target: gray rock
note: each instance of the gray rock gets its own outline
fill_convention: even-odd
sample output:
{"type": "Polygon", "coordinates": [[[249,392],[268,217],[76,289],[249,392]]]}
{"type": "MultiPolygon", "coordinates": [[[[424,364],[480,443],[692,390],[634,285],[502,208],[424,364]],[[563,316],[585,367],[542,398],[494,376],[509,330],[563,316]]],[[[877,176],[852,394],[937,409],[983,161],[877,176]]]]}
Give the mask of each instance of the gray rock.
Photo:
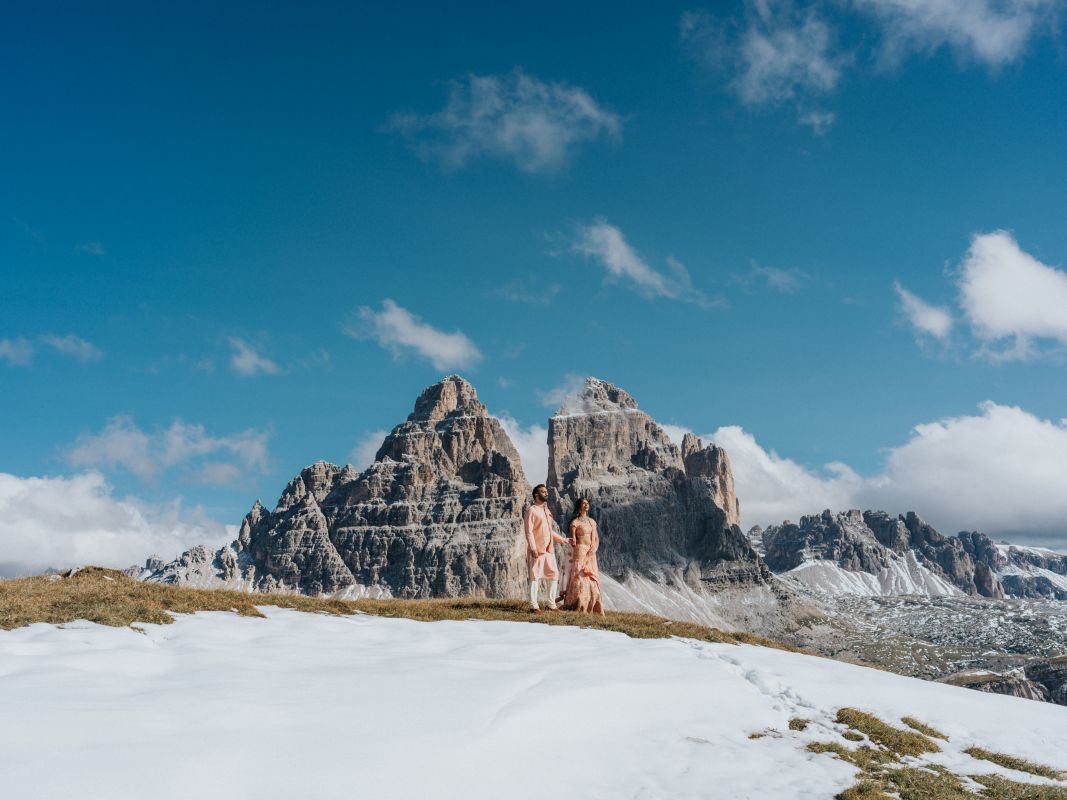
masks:
{"type": "Polygon", "coordinates": [[[713,445],[705,447],[697,438],[687,435],[681,450],[671,442],[660,426],[639,408],[630,394],[604,381],[590,377],[577,397],[569,399],[549,421],[549,492],[554,513],[565,522],[569,517],[579,496],[588,499],[601,530],[600,568],[623,582],[629,572],[660,580],[679,577],[692,588],[705,591],[741,586],[769,585],[773,578],[737,524],[740,510],[726,453],[713,445]]]}
{"type": "Polygon", "coordinates": [[[214,553],[200,546],[155,570],[149,580],[207,585],[230,585],[262,591],[295,591],[309,594],[356,595],[368,593],[406,597],[522,596],[526,572],[520,513],[530,494],[517,452],[497,420],[490,417],[469,382],[452,375],[424,391],[416,401],[413,413],[387,436],[370,467],[362,473],[320,461],[302,470],[287,486],[271,512],[258,499],[245,517],[233,544],[214,553]]]}

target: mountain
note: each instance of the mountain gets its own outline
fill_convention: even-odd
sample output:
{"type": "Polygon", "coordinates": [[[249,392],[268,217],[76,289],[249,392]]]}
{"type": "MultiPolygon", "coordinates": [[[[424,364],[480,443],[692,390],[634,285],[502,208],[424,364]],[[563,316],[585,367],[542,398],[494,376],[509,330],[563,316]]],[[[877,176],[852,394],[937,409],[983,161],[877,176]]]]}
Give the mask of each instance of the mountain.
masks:
{"type": "MultiPolygon", "coordinates": [[[[490,416],[469,382],[452,375],[421,393],[410,416],[386,437],[372,465],[362,472],[321,461],[307,467],[289,483],[272,511],[256,500],[233,543],[216,551],[195,547],[168,564],[153,560],[129,573],[147,580],[191,585],[343,596],[451,597],[469,595],[523,597],[527,571],[520,516],[531,495],[516,450],[498,421],[490,416]]],[[[577,496],[589,497],[603,534],[600,561],[608,606],[618,609],[643,610],[719,626],[784,634],[809,607],[771,573],[739,528],[740,510],[727,453],[688,435],[679,449],[625,391],[593,377],[549,422],[549,486],[552,508],[564,526],[577,496]]]]}
{"type": "Polygon", "coordinates": [[[979,531],[961,532],[951,537],[941,534],[912,511],[895,517],[882,511],[852,510],[836,513],[826,510],[821,514],[802,517],[798,523],[789,522],[748,533],[760,537],[768,566],[786,579],[818,592],[878,595],[939,595],[964,594],[996,599],[1005,597],[1067,600],[1067,556],[1050,551],[997,544],[979,531]]]}
{"type": "Polygon", "coordinates": [[[615,608],[626,610],[653,610],[666,616],[765,631],[783,628],[798,602],[770,572],[739,527],[740,511],[729,460],[724,450],[687,434],[680,449],[624,389],[591,377],[577,395],[569,398],[549,420],[549,461],[548,484],[553,511],[562,522],[570,518],[577,498],[586,498],[603,534],[598,559],[605,578],[605,593],[615,608]]]}
{"type": "Polygon", "coordinates": [[[459,376],[450,376],[420,393],[412,413],[386,437],[370,467],[361,473],[321,461],[302,470],[286,487],[274,509],[268,512],[258,500],[243,520],[237,540],[215,552],[196,547],[168,564],[148,563],[144,579],[199,586],[224,586],[265,592],[282,591],[343,596],[451,597],[464,595],[521,596],[526,576],[525,549],[521,535],[521,513],[530,493],[517,452],[498,421],[490,416],[471,385],[459,376]]]}

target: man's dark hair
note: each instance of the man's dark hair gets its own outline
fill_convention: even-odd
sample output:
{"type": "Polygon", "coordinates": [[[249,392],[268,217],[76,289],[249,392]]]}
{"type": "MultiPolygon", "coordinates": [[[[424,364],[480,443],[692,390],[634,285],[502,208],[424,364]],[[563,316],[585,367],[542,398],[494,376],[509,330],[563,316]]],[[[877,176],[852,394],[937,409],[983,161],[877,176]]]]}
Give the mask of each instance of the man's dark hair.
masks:
{"type": "Polygon", "coordinates": [[[532,493],[533,496],[536,500],[536,496],[539,489],[546,488],[544,484],[538,484],[533,488],[532,493]]]}

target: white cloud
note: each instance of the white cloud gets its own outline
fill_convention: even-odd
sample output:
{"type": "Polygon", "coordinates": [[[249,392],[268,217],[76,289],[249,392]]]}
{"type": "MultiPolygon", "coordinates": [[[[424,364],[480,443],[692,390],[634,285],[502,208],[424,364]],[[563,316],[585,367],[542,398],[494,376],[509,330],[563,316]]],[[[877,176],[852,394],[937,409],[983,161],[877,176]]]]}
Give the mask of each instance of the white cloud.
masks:
{"type": "MultiPolygon", "coordinates": [[[[980,530],[994,537],[1060,547],[1067,546],[1067,420],[1047,421],[1022,409],[988,401],[981,404],[977,415],[961,415],[915,426],[907,443],[887,449],[886,467],[872,476],[862,476],[845,464],[833,461],[819,470],[795,462],[761,446],[751,434],[736,426],[727,426],[700,437],[726,449],[731,462],[745,526],[776,524],[828,508],[837,511],[853,507],[886,510],[894,514],[913,509],[948,536],[962,530],[980,530]]],[[[677,443],[688,429],[680,426],[663,426],[677,443]]]]}
{"type": "Polygon", "coordinates": [[[206,519],[199,508],[186,513],[179,499],[155,508],[133,498],[119,499],[113,496],[113,490],[101,474],[93,471],[69,477],[22,477],[0,472],[0,575],[29,574],[49,567],[64,568],[89,564],[120,568],[143,562],[148,555],[157,554],[169,558],[196,544],[218,546],[235,538],[238,529],[206,519]]]}
{"type": "Polygon", "coordinates": [[[745,22],[737,32],[704,12],[686,12],[681,18],[681,36],[700,61],[731,73],[730,86],[747,107],[773,106],[788,103],[795,106],[801,123],[809,126],[820,136],[836,121],[833,112],[808,108],[813,98],[833,92],[839,83],[843,69],[850,60],[848,56],[836,51],[834,30],[811,9],[800,11],[788,0],[745,0],[745,22]]]}
{"type": "Polygon", "coordinates": [[[373,463],[378,450],[381,446],[389,432],[384,430],[374,430],[365,433],[349,453],[348,458],[350,463],[359,470],[365,469],[373,463]]]}
{"type": "Polygon", "coordinates": [[[890,449],[886,468],[881,474],[865,482],[860,496],[865,504],[899,510],[913,509],[947,532],[976,529],[989,533],[1018,534],[1067,544],[1067,419],[1056,422],[1042,419],[1018,407],[1001,405],[988,401],[981,404],[979,415],[952,417],[916,426],[908,443],[890,449]]]}
{"type": "Polygon", "coordinates": [[[507,413],[497,417],[519,454],[527,482],[532,486],[546,482],[548,471],[548,432],[545,426],[537,424],[523,426],[507,413]]]}
{"type": "Polygon", "coordinates": [[[961,307],[975,335],[989,346],[1010,340],[1010,345],[1000,350],[986,349],[985,354],[995,359],[1027,358],[1036,354],[1033,339],[1050,339],[1067,346],[1067,273],[1044,264],[1022,250],[1011,235],[1003,230],[974,237],[957,276],[961,307]]]}
{"type": "Polygon", "coordinates": [[[354,338],[371,338],[381,346],[391,351],[395,358],[406,352],[412,352],[429,360],[435,368],[443,370],[470,367],[482,360],[482,353],[462,331],[445,332],[431,326],[409,311],[399,306],[391,298],[382,302],[382,310],[377,312],[366,306],[358,308],[358,317],[361,324],[350,324],[343,327],[345,333],[354,338]]]}
{"type": "Polygon", "coordinates": [[[102,243],[98,241],[90,241],[76,246],[76,251],[99,257],[105,256],[106,251],[102,243]]]}
{"type": "Polygon", "coordinates": [[[18,337],[13,339],[9,338],[0,339],[0,360],[6,361],[12,366],[27,366],[32,363],[35,351],[32,342],[24,337],[18,337]]]}
{"type": "Polygon", "coordinates": [[[407,137],[423,157],[439,160],[445,168],[459,168],[476,158],[487,157],[511,160],[523,171],[534,172],[557,169],[569,160],[578,144],[605,137],[618,138],[622,128],[621,117],[600,105],[583,89],[565,84],[545,82],[518,69],[509,74],[480,76],[471,74],[449,83],[449,98],[444,108],[433,114],[402,113],[393,115],[387,127],[407,137]]]}
{"type": "Polygon", "coordinates": [[[190,478],[199,482],[215,482],[232,483],[251,472],[264,473],[268,464],[267,433],[250,430],[232,436],[216,437],[208,435],[203,426],[186,423],[179,419],[174,420],[169,428],[149,434],[139,428],[131,418],[122,416],[110,418],[101,433],[81,435],[65,454],[66,463],[78,468],[124,469],[147,481],[155,481],[162,472],[179,467],[185,468],[190,478]],[[221,454],[227,456],[230,461],[204,460],[221,454]]]}
{"type": "Polygon", "coordinates": [[[945,308],[928,303],[904,288],[896,281],[894,288],[898,296],[900,311],[920,335],[930,335],[938,339],[945,339],[951,331],[953,324],[952,314],[945,308]]]}
{"type": "MultiPolygon", "coordinates": [[[[845,464],[838,462],[829,463],[821,470],[811,469],[760,446],[753,435],[736,426],[724,426],[711,433],[703,434],[699,437],[705,444],[712,443],[725,449],[730,460],[745,526],[779,524],[786,519],[797,520],[801,515],[815,513],[827,508],[839,510],[851,507],[862,478],[845,464]]],[[[684,426],[662,425],[673,442],[680,445],[684,434],[692,431],[684,426]]]]}
{"type": "Polygon", "coordinates": [[[22,335],[13,339],[0,339],[0,360],[6,360],[10,365],[27,366],[32,363],[40,345],[47,347],[62,355],[69,357],[84,363],[100,359],[103,354],[97,346],[74,334],[64,336],[50,335],[41,335],[32,340],[22,335]]]}
{"type": "Polygon", "coordinates": [[[807,273],[795,268],[784,269],[764,266],[754,262],[748,274],[735,276],[736,281],[744,285],[750,285],[757,282],[764,284],[769,289],[785,294],[793,294],[800,290],[809,279],[807,273]]]}
{"type": "Polygon", "coordinates": [[[537,390],[536,393],[542,405],[547,408],[555,409],[559,408],[571,397],[577,394],[585,385],[585,377],[572,373],[567,373],[564,378],[562,383],[546,390],[537,390]]]}
{"type": "Polygon", "coordinates": [[[648,265],[629,244],[620,230],[603,219],[598,219],[589,224],[580,226],[577,238],[572,247],[574,251],[597,261],[604,269],[609,280],[621,281],[648,298],[661,297],[686,301],[708,306],[715,304],[694,288],[687,270],[681,263],[671,257],[667,259],[668,273],[659,272],[648,265]]]}
{"type": "Polygon", "coordinates": [[[1062,8],[1062,0],[854,0],[854,7],[873,16],[881,26],[883,36],[882,57],[884,62],[892,66],[911,53],[930,54],[946,46],[962,61],[975,61],[994,69],[1012,62],[1024,54],[1032,38],[1044,30],[1062,8]]]}
{"type": "Polygon", "coordinates": [[[233,350],[230,363],[235,372],[246,377],[252,377],[260,373],[274,375],[280,372],[278,365],[273,361],[263,356],[254,348],[244,340],[236,337],[230,337],[229,342],[233,350]]]}
{"type": "Polygon", "coordinates": [[[80,337],[73,334],[69,334],[65,336],[47,335],[41,337],[42,342],[59,353],[75,359],[83,363],[98,360],[103,356],[102,351],[95,345],[80,337]]]}

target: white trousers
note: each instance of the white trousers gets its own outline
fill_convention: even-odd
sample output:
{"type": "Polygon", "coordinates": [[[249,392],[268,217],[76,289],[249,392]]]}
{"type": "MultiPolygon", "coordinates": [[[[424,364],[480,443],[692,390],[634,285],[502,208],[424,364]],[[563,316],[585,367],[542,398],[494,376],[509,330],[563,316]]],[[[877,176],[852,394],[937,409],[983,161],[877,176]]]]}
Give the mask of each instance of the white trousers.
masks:
{"type": "MultiPolygon", "coordinates": [[[[556,608],[556,599],[558,587],[559,579],[553,579],[549,581],[548,590],[548,602],[549,608],[556,608]]],[[[536,609],[539,607],[538,600],[540,580],[534,580],[530,582],[530,600],[531,608],[536,609]]]]}

